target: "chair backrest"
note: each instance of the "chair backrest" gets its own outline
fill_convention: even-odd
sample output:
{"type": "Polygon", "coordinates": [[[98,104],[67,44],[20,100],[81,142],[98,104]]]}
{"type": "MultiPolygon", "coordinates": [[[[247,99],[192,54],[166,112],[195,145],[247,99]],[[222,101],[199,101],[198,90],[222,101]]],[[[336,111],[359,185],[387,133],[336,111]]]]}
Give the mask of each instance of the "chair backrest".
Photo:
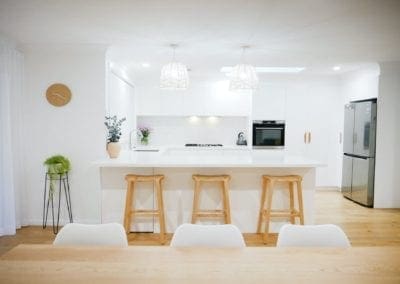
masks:
{"type": "Polygon", "coordinates": [[[91,225],[85,224],[71,223],[64,226],[58,233],[52,245],[67,246],[75,245],[78,246],[128,246],[126,234],[124,229],[122,225],[117,223],[101,224],[91,225]]]}
{"type": "Polygon", "coordinates": [[[277,243],[277,247],[351,247],[350,243],[346,235],[341,228],[335,225],[331,224],[327,224],[323,225],[284,225],[280,230],[278,237],[277,243]]]}
{"type": "Polygon", "coordinates": [[[230,224],[222,225],[209,225],[187,224],[181,224],[176,230],[171,241],[171,247],[245,247],[245,243],[242,235],[239,229],[235,226],[230,224]]]}

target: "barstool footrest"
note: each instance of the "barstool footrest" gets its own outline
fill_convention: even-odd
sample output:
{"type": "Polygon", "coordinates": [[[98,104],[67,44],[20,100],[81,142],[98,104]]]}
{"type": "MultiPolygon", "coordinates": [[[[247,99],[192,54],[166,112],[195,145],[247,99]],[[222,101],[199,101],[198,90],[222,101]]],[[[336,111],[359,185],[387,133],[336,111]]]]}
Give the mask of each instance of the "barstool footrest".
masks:
{"type": "Polygon", "coordinates": [[[158,216],[159,214],[158,210],[135,210],[130,212],[131,216],[158,216]]]}
{"type": "Polygon", "coordinates": [[[226,214],[224,210],[201,210],[203,211],[198,211],[192,214],[195,216],[198,217],[225,217],[226,214]]]}
{"type": "Polygon", "coordinates": [[[266,218],[267,216],[272,217],[300,217],[300,212],[297,210],[292,211],[284,210],[273,210],[268,214],[265,210],[262,214],[263,218],[266,218]]]}

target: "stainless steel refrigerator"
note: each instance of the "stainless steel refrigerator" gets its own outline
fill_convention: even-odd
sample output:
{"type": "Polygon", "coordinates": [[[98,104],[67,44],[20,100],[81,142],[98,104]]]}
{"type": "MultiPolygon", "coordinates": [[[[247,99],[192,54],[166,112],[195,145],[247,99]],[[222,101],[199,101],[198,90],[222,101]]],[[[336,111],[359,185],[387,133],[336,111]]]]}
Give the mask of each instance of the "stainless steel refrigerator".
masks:
{"type": "Polygon", "coordinates": [[[377,103],[376,99],[369,99],[367,100],[353,101],[345,106],[344,128],[343,147],[342,191],[344,196],[358,203],[373,208],[375,164],[375,152],[377,109],[377,103]]]}

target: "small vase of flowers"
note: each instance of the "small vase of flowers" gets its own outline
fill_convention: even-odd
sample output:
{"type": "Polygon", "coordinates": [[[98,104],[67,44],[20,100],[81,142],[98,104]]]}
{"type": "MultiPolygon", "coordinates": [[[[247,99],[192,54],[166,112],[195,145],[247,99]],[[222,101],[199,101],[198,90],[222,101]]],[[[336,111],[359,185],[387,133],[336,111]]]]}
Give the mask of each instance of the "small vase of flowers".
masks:
{"type": "Polygon", "coordinates": [[[148,145],[149,143],[150,128],[146,127],[140,127],[139,126],[138,131],[140,137],[140,141],[142,145],[148,145]]]}
{"type": "Polygon", "coordinates": [[[119,140],[122,134],[121,130],[121,126],[122,124],[126,119],[125,117],[118,120],[117,116],[115,115],[113,116],[106,116],[105,119],[106,119],[105,123],[104,123],[107,128],[108,132],[107,143],[107,151],[111,159],[112,158],[117,158],[119,155],[121,148],[119,144],[119,140]]]}

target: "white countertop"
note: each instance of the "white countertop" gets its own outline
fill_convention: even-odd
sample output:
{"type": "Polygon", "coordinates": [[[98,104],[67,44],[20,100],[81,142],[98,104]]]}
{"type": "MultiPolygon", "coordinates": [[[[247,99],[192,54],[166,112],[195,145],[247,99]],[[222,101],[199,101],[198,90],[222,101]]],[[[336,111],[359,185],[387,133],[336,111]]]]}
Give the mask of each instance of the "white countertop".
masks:
{"type": "Polygon", "coordinates": [[[172,147],[154,148],[150,147],[141,149],[150,151],[122,151],[118,159],[114,159],[106,158],[95,161],[94,164],[99,167],[169,167],[173,168],[186,167],[207,167],[218,168],[222,167],[241,168],[263,167],[278,168],[299,168],[319,167],[324,166],[322,163],[305,157],[287,155],[284,150],[254,150],[248,147],[239,146],[233,147],[204,148],[192,147],[172,147]]]}

